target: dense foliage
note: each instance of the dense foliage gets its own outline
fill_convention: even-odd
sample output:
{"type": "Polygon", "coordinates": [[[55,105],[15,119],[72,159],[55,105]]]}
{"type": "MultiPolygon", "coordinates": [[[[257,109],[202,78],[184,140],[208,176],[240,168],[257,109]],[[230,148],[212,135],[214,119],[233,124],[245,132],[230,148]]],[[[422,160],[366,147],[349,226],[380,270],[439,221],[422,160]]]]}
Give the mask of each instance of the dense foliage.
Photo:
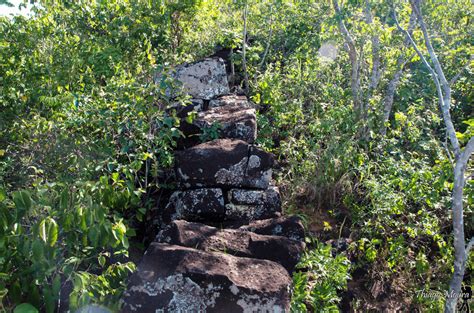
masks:
{"type": "MultiPolygon", "coordinates": [[[[183,62],[209,55],[220,47],[234,49],[233,61],[242,78],[243,7],[249,9],[245,59],[252,100],[259,105],[259,144],[277,155],[281,165],[277,180],[283,188],[286,212],[299,214],[306,220],[311,237],[307,254],[294,276],[295,289],[292,310],[336,311],[350,276],[353,308],[380,308],[392,301],[427,310],[440,310],[443,300],[413,296],[420,290],[446,290],[452,272],[453,254],[449,207],[453,179],[452,162],[432,80],[411,47],[404,45],[404,37],[395,26],[392,13],[397,10],[401,24],[408,26],[411,9],[405,2],[386,3],[366,1],[342,1],[339,15],[329,2],[300,1],[165,1],[149,1],[41,2],[30,17],[0,17],[0,309],[9,310],[33,307],[52,313],[61,297],[74,309],[95,302],[115,310],[127,276],[135,268],[128,258],[131,238],[140,247],[138,231],[153,203],[152,193],[166,184],[160,175],[173,161],[171,152],[179,135],[177,118],[164,113],[169,101],[166,91],[174,83],[166,78],[154,84],[153,73],[183,62]],[[360,56],[360,94],[367,106],[365,115],[355,111],[351,89],[351,63],[347,46],[337,24],[344,20],[360,56]],[[385,100],[390,82],[400,67],[398,59],[405,61],[388,122],[383,119],[385,100]],[[371,86],[374,35],[379,36],[381,72],[377,86],[371,86]],[[322,241],[349,237],[347,248],[337,253],[322,241]],[[372,22],[365,18],[369,2],[372,22]],[[324,50],[330,49],[331,58],[324,57],[324,50]]],[[[474,8],[470,0],[448,3],[425,3],[422,8],[437,52],[449,78],[461,73],[453,88],[453,120],[463,145],[472,135],[474,130],[472,72],[464,67],[472,53],[472,15],[474,8]]],[[[465,188],[465,215],[467,239],[473,236],[474,185],[471,177],[465,188]]],[[[422,43],[421,32],[414,28],[413,39],[422,43]]]]}

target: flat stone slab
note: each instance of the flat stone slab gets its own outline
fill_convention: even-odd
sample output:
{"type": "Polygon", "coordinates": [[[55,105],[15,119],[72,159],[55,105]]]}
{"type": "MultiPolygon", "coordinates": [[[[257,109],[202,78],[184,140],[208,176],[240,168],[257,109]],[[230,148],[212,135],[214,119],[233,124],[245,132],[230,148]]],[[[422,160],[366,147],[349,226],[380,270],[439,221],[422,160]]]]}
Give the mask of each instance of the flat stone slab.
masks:
{"type": "Polygon", "coordinates": [[[198,223],[194,223],[181,220],[177,220],[172,223],[163,231],[158,236],[158,241],[176,245],[190,247],[210,252],[217,251],[236,256],[270,260],[279,263],[283,266],[291,273],[298,262],[304,249],[304,244],[300,241],[292,240],[285,237],[279,236],[260,235],[252,232],[241,230],[225,229],[221,230],[217,228],[198,223]]]}
{"type": "Polygon", "coordinates": [[[274,186],[270,186],[265,190],[260,190],[238,189],[230,189],[227,195],[228,201],[235,204],[250,205],[261,205],[270,207],[277,208],[281,207],[281,199],[278,187],[274,186]]]}
{"type": "Polygon", "coordinates": [[[185,219],[191,221],[200,221],[209,223],[232,222],[246,223],[260,219],[265,219],[276,216],[281,210],[279,194],[273,188],[262,191],[258,190],[249,190],[233,189],[228,192],[238,197],[245,197],[234,203],[226,203],[223,191],[219,188],[198,188],[181,191],[176,191],[172,194],[168,203],[163,212],[163,221],[168,222],[179,219],[185,219]],[[255,203],[251,203],[253,195],[255,203]],[[245,198],[247,193],[251,195],[245,198]]]}
{"type": "Polygon", "coordinates": [[[237,229],[244,230],[254,232],[258,234],[267,235],[285,236],[286,237],[295,240],[304,241],[305,235],[305,230],[302,221],[299,217],[295,216],[288,217],[280,217],[253,221],[247,225],[242,226],[237,229]]]}
{"type": "Polygon", "coordinates": [[[247,108],[255,108],[256,107],[254,103],[250,102],[246,96],[241,96],[232,94],[230,95],[225,95],[220,97],[216,99],[213,99],[209,101],[209,108],[212,108],[224,106],[234,106],[242,109],[247,108]]]}
{"type": "Polygon", "coordinates": [[[210,221],[219,222],[225,219],[225,207],[223,191],[218,188],[204,188],[181,191],[177,191],[172,194],[168,203],[164,211],[165,220],[169,221],[177,219],[186,219],[196,221],[210,221]]]}
{"type": "Polygon", "coordinates": [[[266,189],[269,185],[271,179],[272,167],[274,160],[273,155],[257,148],[241,140],[231,139],[218,139],[205,143],[201,144],[185,150],[176,152],[175,156],[176,176],[181,186],[185,188],[198,187],[198,188],[207,187],[247,188],[266,189]]]}
{"type": "Polygon", "coordinates": [[[230,93],[225,66],[225,62],[220,58],[207,58],[193,63],[185,64],[176,67],[175,71],[171,76],[181,82],[183,91],[188,94],[193,98],[209,100],[218,96],[230,93]]]}
{"type": "Polygon", "coordinates": [[[210,110],[198,113],[197,117],[193,123],[193,124],[197,126],[203,131],[211,129],[214,125],[218,127],[219,138],[227,138],[240,139],[249,143],[253,143],[256,139],[257,135],[257,131],[256,114],[255,109],[249,108],[245,108],[229,105],[208,109],[210,110]]]}
{"type": "Polygon", "coordinates": [[[190,248],[160,243],[152,243],[129,281],[128,287],[121,300],[123,313],[138,312],[181,312],[289,312],[291,279],[286,270],[280,264],[270,261],[239,257],[217,252],[208,252],[190,248]]]}

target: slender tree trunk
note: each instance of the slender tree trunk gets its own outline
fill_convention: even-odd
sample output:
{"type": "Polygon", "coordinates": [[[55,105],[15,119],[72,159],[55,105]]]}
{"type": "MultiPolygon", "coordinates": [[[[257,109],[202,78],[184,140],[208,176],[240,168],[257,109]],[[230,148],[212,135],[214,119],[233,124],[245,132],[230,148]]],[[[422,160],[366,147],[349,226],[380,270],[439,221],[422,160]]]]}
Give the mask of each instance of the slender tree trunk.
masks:
{"type": "Polygon", "coordinates": [[[246,1],[244,8],[243,19],[244,24],[243,31],[243,40],[242,45],[243,43],[242,54],[242,64],[244,75],[244,86],[245,94],[248,95],[249,93],[249,81],[246,63],[246,47],[247,27],[247,23],[248,5],[246,1]]]}
{"type": "Polygon", "coordinates": [[[440,107],[448,136],[455,156],[454,175],[454,183],[452,195],[452,209],[453,231],[455,255],[454,266],[454,272],[449,286],[449,290],[445,305],[445,312],[451,313],[456,311],[456,306],[461,290],[462,282],[465,271],[467,256],[468,251],[472,245],[472,241],[465,247],[465,240],[463,214],[463,190],[465,182],[465,173],[467,165],[471,156],[474,151],[474,137],[471,137],[465,148],[461,149],[451,117],[450,113],[451,99],[451,87],[445,76],[430,40],[428,32],[420,8],[420,0],[410,0],[411,6],[416,15],[418,22],[423,34],[424,42],[430,56],[433,68],[428,62],[409,33],[401,28],[394,13],[395,20],[399,29],[403,31],[407,37],[423,63],[429,70],[435,84],[439,99],[440,107]]]}
{"type": "Polygon", "coordinates": [[[465,272],[468,250],[465,246],[464,224],[463,217],[463,191],[465,183],[465,173],[468,162],[474,150],[474,137],[472,137],[464,149],[456,159],[454,170],[454,183],[452,195],[452,219],[454,235],[454,245],[455,251],[454,272],[449,287],[449,293],[447,299],[446,299],[445,312],[455,312],[457,303],[461,290],[462,283],[465,272]]]}
{"type": "MultiPolygon", "coordinates": [[[[388,84],[386,94],[384,98],[384,106],[383,121],[380,132],[384,137],[386,134],[387,126],[386,126],[389,120],[393,105],[394,97],[396,90],[398,86],[406,64],[409,61],[404,59],[402,55],[397,58],[396,68],[398,69],[388,84]]],[[[407,31],[411,35],[416,23],[416,17],[413,12],[410,17],[409,25],[407,31]]],[[[407,37],[404,42],[404,46],[408,46],[411,44],[407,37]]]]}
{"type": "Polygon", "coordinates": [[[341,11],[337,0],[333,0],[333,6],[337,15],[339,15],[338,19],[339,21],[339,28],[344,38],[346,44],[348,48],[349,56],[351,64],[351,88],[353,99],[353,105],[354,111],[359,118],[362,111],[360,97],[360,82],[359,71],[360,63],[359,65],[358,55],[354,40],[352,38],[343,20],[341,15],[341,11]]]}

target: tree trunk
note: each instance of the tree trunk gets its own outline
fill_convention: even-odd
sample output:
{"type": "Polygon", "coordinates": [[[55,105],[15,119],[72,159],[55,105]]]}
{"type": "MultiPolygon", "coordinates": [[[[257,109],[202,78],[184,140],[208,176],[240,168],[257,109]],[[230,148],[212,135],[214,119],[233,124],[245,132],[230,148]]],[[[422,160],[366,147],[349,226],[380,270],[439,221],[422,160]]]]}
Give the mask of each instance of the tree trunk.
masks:
{"type": "Polygon", "coordinates": [[[249,93],[249,81],[246,63],[246,47],[247,27],[247,20],[248,8],[247,1],[245,4],[243,18],[244,25],[243,30],[243,38],[242,45],[243,43],[242,54],[242,64],[244,75],[244,86],[245,94],[248,95],[249,93]]]}

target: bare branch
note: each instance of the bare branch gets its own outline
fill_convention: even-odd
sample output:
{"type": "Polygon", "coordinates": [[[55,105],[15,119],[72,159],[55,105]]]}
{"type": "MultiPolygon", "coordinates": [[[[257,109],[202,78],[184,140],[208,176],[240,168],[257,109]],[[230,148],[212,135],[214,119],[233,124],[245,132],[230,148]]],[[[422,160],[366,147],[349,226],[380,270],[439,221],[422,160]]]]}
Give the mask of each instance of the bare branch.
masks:
{"type": "Polygon", "coordinates": [[[411,0],[412,11],[413,10],[417,16],[418,22],[422,31],[426,46],[435,69],[438,76],[443,86],[444,85],[449,85],[446,79],[440,63],[435,52],[430,40],[425,23],[422,16],[419,4],[420,4],[420,0],[411,0]]]}
{"type": "MultiPolygon", "coordinates": [[[[465,173],[468,162],[474,150],[474,137],[471,137],[465,148],[460,153],[457,157],[454,169],[454,180],[452,196],[452,215],[454,246],[455,257],[454,262],[454,272],[449,287],[449,293],[459,295],[466,267],[467,256],[466,252],[464,231],[463,208],[463,191],[466,179],[465,177],[465,173]]],[[[445,305],[445,312],[455,312],[457,297],[447,298],[445,305]]]]}
{"type": "Polygon", "coordinates": [[[459,79],[464,71],[469,68],[472,60],[474,60],[474,55],[471,55],[469,60],[468,61],[460,70],[450,81],[449,84],[451,86],[459,79]]]}
{"type": "Polygon", "coordinates": [[[355,43],[348,30],[341,16],[341,11],[337,0],[333,0],[333,4],[336,14],[339,15],[339,28],[342,34],[349,49],[349,56],[351,63],[352,70],[351,71],[351,87],[354,103],[354,110],[359,113],[360,108],[359,85],[360,87],[359,70],[358,55],[355,43]]]}
{"type": "Polygon", "coordinates": [[[471,237],[471,238],[467,245],[466,246],[466,256],[468,256],[474,244],[474,237],[471,237]]]}
{"type": "MultiPolygon", "coordinates": [[[[378,35],[371,35],[372,49],[372,72],[370,81],[369,86],[369,90],[374,90],[377,86],[379,82],[381,73],[380,68],[380,52],[379,54],[380,48],[380,41],[378,35]]],[[[366,0],[366,4],[364,12],[365,13],[366,23],[369,25],[373,24],[373,20],[371,10],[370,4],[368,0],[366,0]]],[[[369,96],[370,98],[370,93],[369,96]]]]}
{"type": "Polygon", "coordinates": [[[269,27],[270,27],[267,44],[261,61],[259,65],[260,70],[263,68],[264,62],[269,51],[273,34],[273,6],[270,6],[270,23],[269,27]]]}
{"type": "MultiPolygon", "coordinates": [[[[387,123],[389,120],[393,105],[396,88],[397,88],[404,70],[405,65],[414,57],[414,54],[404,60],[403,55],[400,55],[397,59],[396,68],[398,68],[391,80],[389,81],[386,93],[384,100],[384,108],[383,123],[381,129],[381,134],[385,136],[387,128],[387,123]]],[[[416,18],[415,14],[413,12],[410,16],[409,25],[406,31],[411,35],[413,30],[415,26],[416,18]]],[[[406,37],[404,41],[404,45],[406,46],[410,45],[410,40],[406,37]]]]}
{"type": "MultiPolygon", "coordinates": [[[[459,142],[456,136],[456,132],[450,114],[451,90],[443,74],[442,77],[443,81],[440,82],[440,79],[438,74],[428,62],[410,34],[404,29],[400,25],[396,16],[395,10],[393,10],[394,19],[398,29],[405,34],[418,55],[431,74],[438,94],[440,107],[447,131],[449,136],[450,142],[453,148],[455,155],[458,155],[460,151],[460,147],[459,142]]],[[[434,63],[437,62],[436,68],[438,68],[442,72],[439,61],[437,59],[433,49],[431,53],[435,56],[430,58],[434,63]]],[[[423,20],[418,16],[418,21],[420,25],[423,24],[422,28],[426,29],[423,20]]],[[[425,44],[432,47],[428,37],[425,37],[425,44]]],[[[412,1],[413,10],[416,12],[415,6],[412,1]]],[[[427,32],[425,36],[428,36],[427,32]]]]}
{"type": "Polygon", "coordinates": [[[246,62],[246,45],[247,29],[247,25],[248,5],[246,1],[243,14],[243,20],[244,24],[243,29],[243,40],[242,45],[243,43],[242,52],[242,64],[244,75],[244,84],[245,94],[248,95],[249,93],[249,82],[247,69],[246,62]]]}

